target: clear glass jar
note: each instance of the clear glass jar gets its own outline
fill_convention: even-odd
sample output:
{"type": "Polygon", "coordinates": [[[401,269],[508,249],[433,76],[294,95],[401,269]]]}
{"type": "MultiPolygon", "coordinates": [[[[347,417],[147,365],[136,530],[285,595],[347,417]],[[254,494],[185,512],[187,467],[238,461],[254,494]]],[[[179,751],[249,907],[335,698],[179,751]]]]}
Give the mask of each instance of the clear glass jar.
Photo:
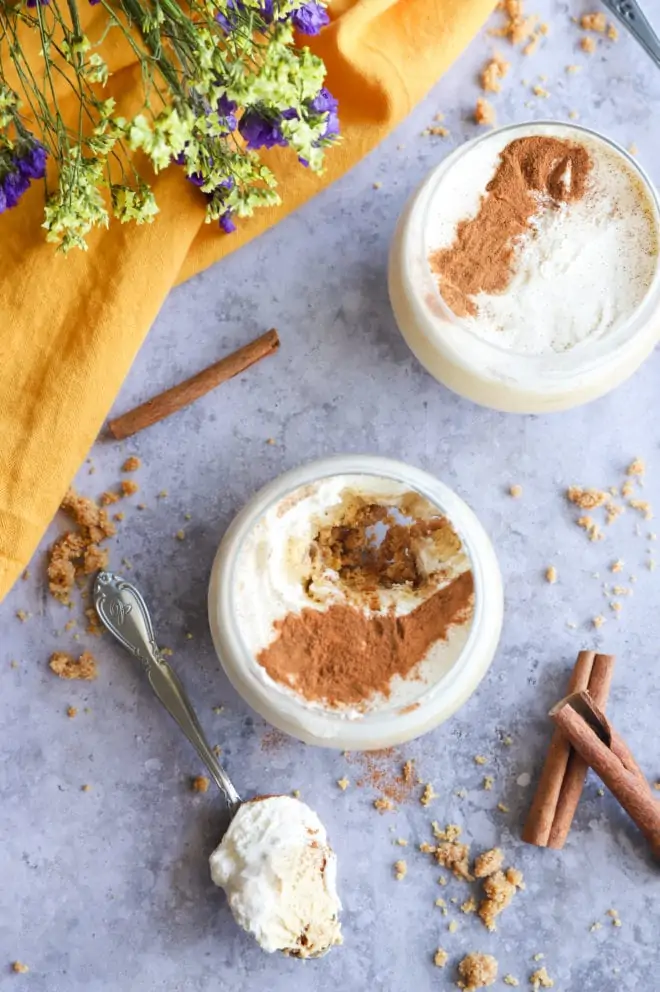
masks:
{"type": "Polygon", "coordinates": [[[499,640],[503,613],[503,596],[500,570],[490,540],[476,516],[456,494],[431,475],[400,462],[376,456],[349,455],[319,460],[285,473],[258,492],[238,514],[222,539],[213,565],[208,598],[210,626],[217,655],[232,685],[249,705],[273,726],[309,744],[344,749],[376,749],[391,746],[421,735],[449,718],[472,694],[490,666],[499,640]],[[351,718],[329,707],[313,707],[298,694],[280,689],[267,679],[241,633],[236,602],[237,589],[236,568],[245,539],[266,512],[296,490],[332,476],[370,476],[397,482],[425,497],[448,518],[460,538],[471,563],[475,587],[474,610],[467,641],[449,669],[431,685],[420,683],[412,702],[404,707],[393,703],[351,718]]]}
{"type": "Polygon", "coordinates": [[[579,142],[581,136],[606,145],[610,152],[622,157],[627,168],[638,178],[650,205],[656,230],[660,230],[660,205],[656,191],[644,170],[622,147],[597,132],[577,125],[548,121],[510,125],[487,133],[459,147],[435,168],[412,195],[400,217],[390,251],[388,281],[390,299],[399,329],[416,357],[435,378],[455,392],[479,404],[507,412],[536,413],[564,410],[590,401],[614,389],[639,367],[660,339],[660,264],[656,261],[655,277],[639,306],[622,324],[598,340],[588,339],[563,352],[535,354],[517,352],[479,337],[445,305],[428,261],[428,221],[431,204],[446,179],[479,144],[505,137],[507,142],[530,134],[557,133],[579,142]]]}

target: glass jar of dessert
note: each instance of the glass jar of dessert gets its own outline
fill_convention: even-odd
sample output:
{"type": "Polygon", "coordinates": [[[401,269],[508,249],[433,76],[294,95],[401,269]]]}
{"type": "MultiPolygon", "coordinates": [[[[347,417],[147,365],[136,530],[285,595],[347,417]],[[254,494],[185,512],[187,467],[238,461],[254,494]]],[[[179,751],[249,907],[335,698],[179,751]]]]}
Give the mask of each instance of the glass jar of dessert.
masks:
{"type": "Polygon", "coordinates": [[[375,456],[340,456],[308,464],[289,472],[262,489],[237,516],[223,538],[214,563],[209,592],[209,616],[214,643],[225,672],[241,696],[272,725],[308,743],[345,749],[380,749],[418,736],[447,719],[472,694],[490,665],[499,640],[503,608],[502,582],[493,547],[475,515],[455,493],[429,474],[402,463],[375,456]]]}
{"type": "Polygon", "coordinates": [[[657,194],[643,169],[618,145],[602,135],[577,125],[547,121],[514,125],[495,130],[460,147],[435,168],[410,199],[400,219],[389,256],[389,294],[398,326],[415,355],[433,376],[454,391],[482,405],[510,412],[533,413],[567,409],[601,396],[632,375],[660,339],[660,268],[658,258],[660,210],[657,194]]]}

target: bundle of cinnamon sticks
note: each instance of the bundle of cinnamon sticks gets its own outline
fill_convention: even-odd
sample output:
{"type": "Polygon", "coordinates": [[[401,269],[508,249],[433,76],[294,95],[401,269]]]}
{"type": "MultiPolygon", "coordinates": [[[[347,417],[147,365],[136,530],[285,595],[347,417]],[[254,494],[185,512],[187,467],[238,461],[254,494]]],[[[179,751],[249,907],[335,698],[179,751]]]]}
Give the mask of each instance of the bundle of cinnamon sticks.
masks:
{"type": "Polygon", "coordinates": [[[614,656],[583,651],[579,655],[568,685],[568,694],[553,707],[549,714],[555,725],[555,729],[530,812],[522,833],[523,841],[542,847],[562,848],[568,835],[579,801],[589,766],[595,771],[629,814],[646,838],[656,856],[660,857],[660,803],[654,798],[650,786],[627,746],[608,721],[604,712],[609,694],[615,660],[614,656]]]}

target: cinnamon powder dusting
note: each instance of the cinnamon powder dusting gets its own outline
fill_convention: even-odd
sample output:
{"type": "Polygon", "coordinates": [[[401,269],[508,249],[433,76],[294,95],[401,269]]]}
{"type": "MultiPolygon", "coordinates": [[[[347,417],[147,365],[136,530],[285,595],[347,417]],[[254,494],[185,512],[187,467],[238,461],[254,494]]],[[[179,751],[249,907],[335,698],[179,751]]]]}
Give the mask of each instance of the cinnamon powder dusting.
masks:
{"type": "Polygon", "coordinates": [[[474,581],[472,571],[465,571],[433,594],[407,615],[398,616],[393,613],[370,615],[351,605],[333,604],[324,612],[308,608],[297,614],[289,614],[274,625],[277,635],[274,641],[259,654],[257,659],[272,679],[293,689],[309,700],[320,700],[331,706],[360,705],[378,693],[389,697],[391,680],[397,675],[404,678],[412,673],[434,643],[447,638],[451,625],[467,622],[472,612],[474,581]]]}
{"type": "Polygon", "coordinates": [[[561,204],[578,201],[584,196],[592,164],[588,151],[583,145],[548,136],[533,136],[515,139],[502,150],[496,172],[488,184],[476,217],[459,222],[453,245],[431,253],[429,260],[432,271],[436,274],[441,296],[457,316],[475,315],[477,309],[472,298],[479,293],[496,294],[505,291],[511,279],[517,240],[531,229],[531,221],[541,208],[557,209],[561,204]]]}

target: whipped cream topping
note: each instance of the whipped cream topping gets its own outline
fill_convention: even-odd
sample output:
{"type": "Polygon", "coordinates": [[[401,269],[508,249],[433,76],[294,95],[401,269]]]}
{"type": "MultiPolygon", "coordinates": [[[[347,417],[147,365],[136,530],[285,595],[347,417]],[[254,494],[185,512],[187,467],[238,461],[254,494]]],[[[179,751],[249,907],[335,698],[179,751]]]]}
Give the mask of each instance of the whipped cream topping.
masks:
{"type": "Polygon", "coordinates": [[[215,884],[223,888],[237,923],[254,937],[266,952],[280,951],[300,957],[315,957],[324,954],[333,946],[342,942],[339,914],[341,906],[336,887],[337,862],[335,853],[329,845],[325,829],[316,813],[300,800],[286,796],[272,796],[246,802],[238,810],[220,844],[210,857],[211,876],[215,884]]]}
{"type": "MultiPolygon", "coordinates": [[[[277,635],[276,623],[292,613],[297,614],[306,609],[322,611],[337,603],[355,603],[339,573],[331,568],[319,569],[314,553],[314,542],[320,530],[340,522],[342,509],[354,499],[376,502],[384,506],[399,508],[412,498],[418,499],[415,514],[439,515],[438,509],[418,494],[411,494],[410,488],[393,480],[369,475],[336,475],[296,490],[271,507],[255,525],[240,550],[235,571],[234,605],[241,634],[252,656],[249,666],[252,675],[276,693],[294,697],[311,711],[327,708],[322,701],[304,700],[290,688],[272,679],[256,659],[277,635]]],[[[441,540],[419,540],[415,550],[416,565],[421,575],[432,576],[438,572],[437,582],[430,588],[398,584],[376,590],[377,601],[360,607],[368,616],[390,611],[400,616],[411,612],[435,591],[470,568],[470,562],[457,534],[448,526],[449,535],[441,540]]],[[[393,678],[389,698],[376,697],[361,707],[333,708],[333,712],[350,719],[358,719],[374,709],[394,708],[414,705],[420,694],[450,669],[467,641],[471,624],[466,622],[451,627],[446,638],[433,645],[411,679],[393,678]]]]}

